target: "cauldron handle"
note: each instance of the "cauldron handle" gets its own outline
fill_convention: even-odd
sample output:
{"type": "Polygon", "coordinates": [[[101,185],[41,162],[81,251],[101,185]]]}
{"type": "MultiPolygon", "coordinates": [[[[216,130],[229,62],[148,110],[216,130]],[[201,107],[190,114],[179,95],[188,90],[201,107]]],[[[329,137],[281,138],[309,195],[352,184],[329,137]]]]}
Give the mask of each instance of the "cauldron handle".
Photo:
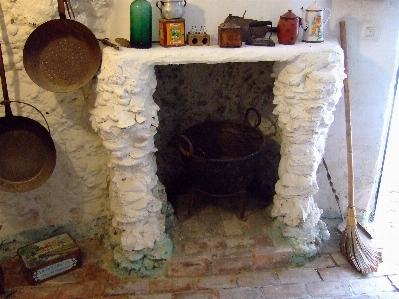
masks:
{"type": "Polygon", "coordinates": [[[178,147],[181,152],[184,156],[189,157],[193,156],[193,152],[194,152],[193,146],[189,138],[184,135],[180,135],[180,139],[178,143],[178,147]],[[183,140],[187,143],[189,147],[189,151],[186,151],[183,147],[181,141],[183,140]]]}
{"type": "Polygon", "coordinates": [[[245,120],[249,125],[250,123],[248,117],[250,111],[254,111],[255,112],[257,116],[257,120],[253,127],[253,128],[257,128],[260,125],[261,121],[261,116],[260,112],[256,109],[251,107],[252,108],[248,108],[245,113],[245,120]]]}

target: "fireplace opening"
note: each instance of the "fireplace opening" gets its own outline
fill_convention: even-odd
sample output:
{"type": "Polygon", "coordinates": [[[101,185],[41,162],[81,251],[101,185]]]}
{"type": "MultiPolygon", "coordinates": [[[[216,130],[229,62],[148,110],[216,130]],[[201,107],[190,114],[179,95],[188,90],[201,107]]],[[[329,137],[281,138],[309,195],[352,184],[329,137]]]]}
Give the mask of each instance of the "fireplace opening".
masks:
{"type": "MultiPolygon", "coordinates": [[[[274,84],[273,69],[273,62],[264,62],[250,63],[233,62],[231,63],[211,64],[159,65],[155,66],[157,85],[153,98],[160,108],[158,112],[159,125],[155,139],[157,167],[157,174],[159,179],[165,187],[168,200],[172,205],[178,217],[189,214],[191,208],[186,206],[193,198],[194,212],[203,207],[207,207],[206,203],[228,209],[229,203],[234,202],[236,207],[241,201],[259,203],[259,207],[266,207],[272,202],[274,193],[274,186],[278,179],[277,172],[280,157],[279,134],[276,123],[276,116],[272,114],[274,108],[273,99],[273,88],[274,84]],[[241,198],[214,198],[210,195],[200,194],[192,186],[185,171],[181,155],[177,145],[181,132],[192,126],[206,122],[231,122],[239,124],[244,123],[246,108],[254,108],[260,112],[261,118],[260,130],[265,136],[265,144],[259,156],[259,165],[257,165],[254,177],[245,189],[246,193],[237,196],[241,198]]],[[[248,114],[249,121],[255,123],[256,115],[248,114]]]]}

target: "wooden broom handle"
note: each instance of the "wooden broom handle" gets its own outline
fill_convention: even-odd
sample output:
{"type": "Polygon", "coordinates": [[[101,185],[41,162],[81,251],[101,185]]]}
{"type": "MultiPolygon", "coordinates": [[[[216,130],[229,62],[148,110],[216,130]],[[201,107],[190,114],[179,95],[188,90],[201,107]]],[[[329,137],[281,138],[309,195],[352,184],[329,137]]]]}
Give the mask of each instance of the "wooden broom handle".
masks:
{"type": "Polygon", "coordinates": [[[345,112],[346,128],[347,150],[348,176],[348,207],[353,208],[354,206],[354,183],[353,160],[352,135],[351,122],[350,96],[349,80],[348,69],[347,53],[347,49],[346,28],[345,21],[339,21],[340,29],[340,36],[341,46],[343,50],[344,54],[344,70],[346,77],[343,82],[344,84],[344,94],[345,112]]]}

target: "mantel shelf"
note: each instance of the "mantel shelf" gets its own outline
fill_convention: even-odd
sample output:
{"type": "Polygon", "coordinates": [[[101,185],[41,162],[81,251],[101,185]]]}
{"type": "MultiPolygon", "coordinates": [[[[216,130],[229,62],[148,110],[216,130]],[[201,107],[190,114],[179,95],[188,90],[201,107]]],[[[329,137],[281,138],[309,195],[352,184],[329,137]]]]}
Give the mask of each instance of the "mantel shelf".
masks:
{"type": "Polygon", "coordinates": [[[104,49],[105,55],[117,55],[119,60],[121,61],[134,59],[138,64],[153,65],[178,64],[199,63],[206,63],[211,64],[215,63],[238,62],[278,61],[289,61],[300,55],[313,53],[328,52],[335,52],[342,53],[342,49],[337,41],[331,40],[320,43],[308,43],[300,42],[294,45],[281,45],[277,43],[275,47],[253,46],[244,45],[239,48],[221,48],[217,45],[205,46],[162,47],[156,44],[151,49],[144,49],[122,48],[118,51],[110,47],[104,49]]]}

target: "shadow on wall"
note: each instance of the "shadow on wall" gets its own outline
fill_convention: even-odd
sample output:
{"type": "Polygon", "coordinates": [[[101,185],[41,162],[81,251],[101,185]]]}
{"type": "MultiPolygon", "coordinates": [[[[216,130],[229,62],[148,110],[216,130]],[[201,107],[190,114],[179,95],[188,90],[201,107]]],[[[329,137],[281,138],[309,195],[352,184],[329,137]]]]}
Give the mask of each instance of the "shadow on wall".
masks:
{"type": "MultiPolygon", "coordinates": [[[[368,42],[359,39],[361,23],[356,19],[348,15],[342,18],[346,24],[348,44],[348,66],[350,94],[354,172],[355,202],[358,213],[367,217],[374,205],[378,178],[381,167],[381,150],[378,144],[385,139],[385,132],[389,118],[384,117],[389,109],[389,85],[392,81],[392,77],[383,66],[373,59],[362,54],[360,45],[368,42]]],[[[324,157],[328,165],[332,181],[339,197],[341,209],[346,216],[348,182],[347,173],[347,158],[345,123],[344,102],[342,97],[336,107],[337,111],[334,114],[334,121],[331,126],[327,140],[324,157]]],[[[327,178],[326,170],[321,162],[317,172],[319,192],[315,194],[315,200],[323,212],[323,217],[330,218],[341,217],[339,210],[327,178]]]]}
{"type": "MultiPolygon", "coordinates": [[[[57,159],[54,171],[49,179],[40,188],[24,193],[14,193],[0,192],[0,230],[2,253],[12,255],[17,248],[32,242],[49,237],[56,232],[69,232],[75,237],[101,234],[105,228],[99,224],[96,228],[96,222],[106,218],[109,212],[107,206],[108,191],[107,187],[108,173],[105,150],[99,137],[91,128],[89,124],[89,110],[91,83],[74,93],[58,94],[47,102],[47,106],[43,108],[43,102],[36,103],[44,114],[50,125],[51,133],[56,147],[57,159]]],[[[23,109],[24,115],[28,110],[23,109]]]]}

